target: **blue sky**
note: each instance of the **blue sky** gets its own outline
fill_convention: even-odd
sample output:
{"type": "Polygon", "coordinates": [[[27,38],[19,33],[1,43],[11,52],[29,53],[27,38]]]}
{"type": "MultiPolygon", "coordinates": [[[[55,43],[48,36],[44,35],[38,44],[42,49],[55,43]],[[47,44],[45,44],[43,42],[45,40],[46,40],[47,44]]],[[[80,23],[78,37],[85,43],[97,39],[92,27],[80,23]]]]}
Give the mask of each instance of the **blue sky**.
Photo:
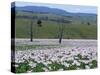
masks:
{"type": "Polygon", "coordinates": [[[74,5],[70,5],[56,4],[50,4],[42,3],[38,3],[24,2],[16,2],[16,6],[46,6],[52,8],[57,8],[62,9],[69,12],[76,13],[97,13],[97,7],[93,6],[86,6],[74,5]]]}

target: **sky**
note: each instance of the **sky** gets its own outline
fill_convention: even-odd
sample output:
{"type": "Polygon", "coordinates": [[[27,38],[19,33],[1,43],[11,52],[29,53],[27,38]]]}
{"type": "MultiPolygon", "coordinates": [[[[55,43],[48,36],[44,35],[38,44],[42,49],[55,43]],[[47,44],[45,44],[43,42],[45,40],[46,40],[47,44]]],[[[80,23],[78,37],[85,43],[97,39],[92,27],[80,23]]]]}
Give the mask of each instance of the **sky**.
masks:
{"type": "Polygon", "coordinates": [[[50,4],[46,3],[48,4],[44,3],[38,3],[24,2],[15,2],[15,5],[18,6],[23,6],[21,7],[26,6],[46,6],[52,8],[57,8],[62,9],[68,12],[77,13],[92,13],[96,14],[97,12],[97,7],[93,6],[87,6],[73,5],[59,4],[50,4]]]}

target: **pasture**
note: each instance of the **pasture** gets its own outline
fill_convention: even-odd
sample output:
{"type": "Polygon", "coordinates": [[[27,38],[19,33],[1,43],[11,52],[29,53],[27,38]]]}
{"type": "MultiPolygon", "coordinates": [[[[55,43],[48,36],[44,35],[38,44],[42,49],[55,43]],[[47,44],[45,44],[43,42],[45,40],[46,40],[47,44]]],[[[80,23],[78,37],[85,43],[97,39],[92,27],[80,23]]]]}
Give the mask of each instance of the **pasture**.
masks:
{"type": "Polygon", "coordinates": [[[15,20],[15,26],[16,34],[16,38],[30,38],[30,29],[31,19],[33,23],[32,25],[33,33],[33,38],[40,38],[40,39],[42,38],[55,39],[59,38],[59,33],[60,35],[61,28],[63,28],[63,38],[66,39],[97,39],[97,26],[95,20],[96,22],[96,17],[87,16],[89,17],[83,16],[62,16],[53,14],[49,14],[33,13],[33,14],[22,12],[17,12],[15,20]],[[39,19],[41,19],[42,23],[42,26],[40,27],[38,26],[37,21],[39,19]],[[60,21],[61,19],[65,21],[65,22],[62,22],[60,21]],[[29,18],[32,17],[33,15],[34,19],[29,18]],[[70,21],[70,23],[67,23],[66,21],[70,21]],[[28,16],[27,18],[24,16],[28,16]]]}

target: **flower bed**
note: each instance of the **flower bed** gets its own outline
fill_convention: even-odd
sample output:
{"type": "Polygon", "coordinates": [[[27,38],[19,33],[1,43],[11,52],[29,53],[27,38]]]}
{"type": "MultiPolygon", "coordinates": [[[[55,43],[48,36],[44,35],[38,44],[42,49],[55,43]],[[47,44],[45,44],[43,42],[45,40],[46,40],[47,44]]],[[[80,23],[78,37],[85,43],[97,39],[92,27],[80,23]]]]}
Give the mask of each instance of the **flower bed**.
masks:
{"type": "Polygon", "coordinates": [[[15,51],[15,64],[14,66],[16,67],[16,71],[17,73],[30,72],[38,72],[51,71],[55,71],[70,70],[86,69],[90,69],[98,67],[97,66],[97,48],[95,47],[63,47],[59,48],[53,48],[47,49],[31,50],[27,50],[19,51],[21,50],[15,51]]]}

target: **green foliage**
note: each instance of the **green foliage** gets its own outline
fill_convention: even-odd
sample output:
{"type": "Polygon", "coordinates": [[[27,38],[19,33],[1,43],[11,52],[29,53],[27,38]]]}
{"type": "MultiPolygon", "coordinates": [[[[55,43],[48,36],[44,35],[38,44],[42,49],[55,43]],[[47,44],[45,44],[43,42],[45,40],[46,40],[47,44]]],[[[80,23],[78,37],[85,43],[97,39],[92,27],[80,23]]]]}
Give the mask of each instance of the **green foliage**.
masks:
{"type": "Polygon", "coordinates": [[[97,66],[97,62],[98,61],[94,60],[91,62],[87,64],[83,63],[85,62],[80,62],[80,66],[75,65],[77,64],[73,65],[71,64],[74,62],[70,61],[66,61],[66,64],[70,63],[68,64],[70,64],[69,67],[67,67],[60,63],[54,62],[53,61],[50,65],[49,63],[46,67],[43,63],[38,63],[34,60],[29,60],[29,62],[26,61],[26,62],[18,64],[20,66],[16,67],[16,73],[26,73],[26,72],[31,70],[33,72],[44,72],[45,71],[44,68],[48,69],[50,71],[58,71],[59,69],[68,70],[77,70],[78,68],[81,69],[86,69],[85,65],[86,67],[86,65],[90,66],[90,69],[96,68],[97,66]],[[30,61],[32,61],[38,64],[35,65],[37,66],[33,68],[30,68],[32,67],[28,65],[30,61]],[[93,65],[88,65],[91,64],[93,65]]]}
{"type": "Polygon", "coordinates": [[[32,68],[27,64],[29,63],[20,63],[18,67],[16,69],[16,73],[25,73],[32,68]]]}
{"type": "Polygon", "coordinates": [[[66,69],[69,70],[76,70],[77,68],[77,66],[75,65],[71,65],[66,69]]]}
{"type": "Polygon", "coordinates": [[[93,64],[89,67],[92,68],[96,68],[97,66],[97,62],[98,61],[94,60],[90,63],[93,64]]]}
{"type": "Polygon", "coordinates": [[[31,70],[34,72],[44,72],[43,67],[44,69],[45,65],[41,63],[37,63],[36,67],[35,67],[31,70]]]}
{"type": "Polygon", "coordinates": [[[51,63],[53,64],[48,64],[49,68],[50,67],[52,68],[49,70],[53,71],[56,71],[60,69],[65,69],[65,66],[56,62],[51,63]]]}
{"type": "Polygon", "coordinates": [[[81,69],[85,69],[85,66],[86,64],[82,62],[80,62],[80,64],[79,68],[81,69]]]}

